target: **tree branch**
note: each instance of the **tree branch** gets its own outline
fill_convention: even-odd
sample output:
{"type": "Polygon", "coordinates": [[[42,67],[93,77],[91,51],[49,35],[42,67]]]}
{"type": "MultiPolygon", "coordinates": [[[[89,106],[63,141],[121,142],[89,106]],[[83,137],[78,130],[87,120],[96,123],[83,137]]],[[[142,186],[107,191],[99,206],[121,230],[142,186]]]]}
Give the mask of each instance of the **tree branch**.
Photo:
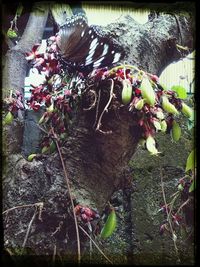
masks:
{"type": "Polygon", "coordinates": [[[109,25],[109,29],[113,35],[117,36],[119,42],[124,46],[127,51],[127,56],[125,59],[131,64],[136,65],[148,72],[155,74],[159,76],[164,68],[171,63],[178,60],[184,56],[180,53],[176,46],[178,44],[188,48],[188,53],[193,50],[194,29],[193,28],[192,18],[184,16],[171,14],[162,14],[144,24],[137,23],[131,16],[123,16],[120,20],[118,26],[114,23],[109,25]]]}
{"type": "Polygon", "coordinates": [[[39,42],[42,38],[43,33],[46,23],[48,15],[48,9],[46,5],[37,3],[34,6],[33,10],[30,15],[26,28],[18,44],[11,48],[7,53],[5,59],[5,63],[3,71],[3,79],[2,83],[3,87],[3,98],[8,96],[10,90],[16,91],[17,90],[23,93],[24,81],[26,74],[28,64],[25,58],[25,53],[29,51],[33,46],[34,44],[39,42]]]}

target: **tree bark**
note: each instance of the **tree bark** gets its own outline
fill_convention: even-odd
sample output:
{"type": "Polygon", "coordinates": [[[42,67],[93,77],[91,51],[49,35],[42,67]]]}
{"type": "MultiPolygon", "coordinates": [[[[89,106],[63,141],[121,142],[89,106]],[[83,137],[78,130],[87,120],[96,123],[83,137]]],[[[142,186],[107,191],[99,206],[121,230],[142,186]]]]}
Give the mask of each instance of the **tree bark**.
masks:
{"type": "MultiPolygon", "coordinates": [[[[113,112],[107,115],[104,122],[107,128],[112,130],[112,134],[107,135],[96,133],[92,127],[92,123],[94,123],[94,117],[84,112],[80,112],[78,121],[73,131],[73,133],[67,141],[65,148],[67,157],[66,164],[71,179],[75,180],[78,185],[74,184],[74,194],[82,203],[93,205],[101,211],[107,201],[113,192],[119,186],[123,179],[121,173],[123,169],[127,165],[135,150],[141,133],[139,127],[133,123],[135,122],[133,115],[124,109],[118,111],[118,116],[113,112]]],[[[138,65],[143,69],[151,73],[159,75],[163,69],[171,62],[178,60],[182,55],[177,49],[176,44],[180,44],[181,37],[181,46],[186,46],[192,50],[193,29],[191,29],[189,21],[182,17],[178,17],[182,31],[180,36],[180,32],[175,17],[171,15],[162,15],[152,21],[150,21],[143,25],[137,23],[130,17],[123,18],[121,23],[108,26],[116,35],[120,35],[120,41],[125,47],[129,46],[130,48],[127,58],[128,62],[138,65]]]]}
{"type": "Polygon", "coordinates": [[[48,14],[48,6],[43,4],[35,4],[33,10],[30,14],[28,22],[21,38],[19,42],[13,47],[9,49],[5,57],[5,62],[4,64],[2,86],[3,88],[3,98],[8,96],[11,90],[14,92],[17,90],[23,93],[24,83],[28,66],[27,60],[25,58],[25,53],[30,52],[33,46],[41,41],[45,25],[47,20],[48,14]]]}
{"type": "MultiPolygon", "coordinates": [[[[94,122],[95,116],[94,112],[80,110],[70,132],[70,134],[63,149],[63,154],[69,176],[74,198],[81,204],[96,208],[101,213],[106,203],[110,198],[112,194],[120,185],[123,181],[122,171],[132,157],[137,146],[140,135],[140,130],[135,122],[134,116],[124,108],[122,108],[116,112],[110,111],[105,115],[102,126],[108,130],[112,130],[112,134],[107,135],[95,132],[92,126],[94,122]]],[[[15,205],[31,203],[43,201],[45,209],[43,222],[38,223],[43,232],[42,236],[47,244],[52,238],[52,233],[58,225],[69,204],[65,203],[67,198],[67,192],[60,161],[58,155],[54,154],[41,160],[35,160],[31,163],[19,157],[19,161],[15,165],[14,169],[6,169],[4,181],[4,210],[10,208],[15,205]]],[[[188,47],[192,50],[193,31],[191,21],[183,17],[178,17],[179,25],[174,16],[168,14],[159,16],[143,25],[138,24],[129,16],[123,18],[117,23],[109,25],[110,32],[116,36],[124,47],[127,48],[127,55],[126,59],[129,63],[134,64],[151,73],[159,75],[164,68],[171,62],[178,60],[183,55],[177,50],[176,43],[188,47]]],[[[7,222],[5,239],[11,244],[20,245],[27,230],[23,230],[18,235],[17,239],[12,237],[13,230],[17,231],[16,227],[10,230],[7,216],[7,222]]],[[[42,245],[38,237],[38,229],[33,229],[28,242],[29,246],[35,249],[35,254],[40,253],[40,248],[47,245],[42,245]],[[36,236],[34,240],[34,233],[36,236]]],[[[22,224],[28,225],[32,215],[24,216],[22,224]]],[[[16,211],[12,217],[14,224],[21,213],[16,211]]],[[[53,253],[52,242],[47,250],[47,253],[53,253]]],[[[19,45],[20,60],[22,60],[22,49],[19,45]]],[[[25,69],[17,73],[23,76],[25,69]]],[[[64,252],[65,250],[64,243],[60,243],[64,252]]],[[[10,62],[8,68],[15,67],[10,62]]],[[[11,156],[10,161],[17,160],[11,156]]],[[[17,89],[21,86],[19,82],[17,89]]],[[[64,240],[63,235],[60,240],[64,240]]],[[[12,53],[16,54],[15,49],[12,53]]]]}

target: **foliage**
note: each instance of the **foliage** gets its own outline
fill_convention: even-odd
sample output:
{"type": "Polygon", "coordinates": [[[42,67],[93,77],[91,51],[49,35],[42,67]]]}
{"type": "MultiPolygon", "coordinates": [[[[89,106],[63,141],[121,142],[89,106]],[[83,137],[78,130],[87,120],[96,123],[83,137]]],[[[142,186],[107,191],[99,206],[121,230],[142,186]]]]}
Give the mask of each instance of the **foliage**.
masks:
{"type": "MultiPolygon", "coordinates": [[[[105,112],[116,109],[126,109],[133,114],[133,119],[141,128],[145,146],[150,153],[154,155],[158,154],[157,145],[155,138],[157,132],[161,131],[171,134],[174,141],[178,141],[181,135],[181,131],[177,121],[178,116],[182,113],[190,119],[192,116],[192,109],[181,99],[185,99],[186,93],[185,88],[178,86],[174,86],[169,90],[165,88],[160,84],[157,76],[143,71],[132,65],[121,65],[111,69],[105,68],[95,70],[88,75],[72,70],[67,63],[63,61],[58,49],[57,42],[57,36],[52,36],[47,41],[47,48],[45,53],[40,53],[39,50],[40,45],[38,44],[33,47],[31,52],[26,53],[26,58],[39,72],[45,76],[45,81],[38,86],[32,85],[31,96],[27,103],[30,109],[37,111],[43,107],[44,113],[38,122],[47,134],[52,126],[59,139],[60,146],[66,138],[69,126],[77,109],[80,107],[81,100],[85,97],[89,103],[89,107],[85,107],[84,110],[96,109],[96,126],[95,130],[104,133],[111,133],[112,131],[104,131],[102,128],[102,118],[105,112]],[[100,115],[99,102],[103,100],[101,94],[103,94],[104,100],[107,99],[107,103],[104,108],[100,115]]],[[[24,108],[22,97],[19,92],[15,92],[10,98],[5,99],[6,108],[9,112],[4,119],[4,124],[9,122],[11,116],[17,117],[17,111],[24,108]]],[[[41,152],[44,153],[54,151],[51,136],[47,135],[43,140],[41,146],[41,152]]]]}
{"type": "Polygon", "coordinates": [[[109,215],[103,228],[102,227],[101,236],[102,238],[106,238],[110,237],[116,228],[117,223],[116,214],[114,209],[112,209],[109,215]]]}
{"type": "MultiPolygon", "coordinates": [[[[110,69],[106,67],[101,69],[95,69],[88,75],[73,70],[62,58],[57,45],[57,36],[52,36],[47,41],[46,53],[39,53],[40,44],[36,44],[29,53],[26,53],[26,58],[39,72],[45,76],[45,81],[38,86],[32,85],[31,96],[27,103],[28,107],[36,112],[40,109],[44,110],[43,116],[39,119],[38,124],[45,134],[41,144],[41,153],[51,153],[55,151],[57,145],[62,146],[68,135],[68,130],[77,111],[88,112],[95,110],[96,114],[94,124],[94,130],[104,134],[112,134],[111,130],[107,131],[103,130],[102,119],[105,113],[115,110],[125,109],[132,114],[133,122],[137,124],[141,129],[141,138],[146,149],[153,155],[159,155],[156,139],[156,133],[161,132],[171,134],[173,141],[177,142],[181,136],[181,129],[178,123],[178,117],[182,114],[192,120],[193,113],[192,108],[187,105],[184,101],[187,95],[185,89],[179,86],[174,86],[170,89],[166,89],[160,84],[157,76],[143,71],[132,65],[122,64],[110,69]],[[101,102],[104,108],[99,108],[101,102]]],[[[22,95],[18,91],[11,93],[10,97],[4,99],[4,110],[8,111],[4,115],[3,125],[11,123],[14,117],[16,118],[19,111],[25,108],[22,95]]],[[[184,194],[190,194],[194,188],[194,176],[187,175],[180,180],[177,195],[184,194]]],[[[112,211],[102,231],[101,236],[106,237],[110,236],[114,231],[116,224],[116,216],[114,211],[112,211]]],[[[95,213],[83,207],[78,211],[76,207],[76,215],[85,220],[90,228],[90,219],[95,219],[95,213]]],[[[166,211],[168,208],[174,224],[178,225],[182,219],[178,212],[183,208],[181,207],[175,213],[172,209],[172,207],[164,205],[161,210],[166,211]]],[[[190,155],[187,163],[186,172],[191,170],[191,161],[192,156],[190,155]]],[[[31,161],[35,158],[36,154],[30,154],[27,160],[31,161]]],[[[167,229],[167,222],[161,226],[161,232],[167,229]]]]}

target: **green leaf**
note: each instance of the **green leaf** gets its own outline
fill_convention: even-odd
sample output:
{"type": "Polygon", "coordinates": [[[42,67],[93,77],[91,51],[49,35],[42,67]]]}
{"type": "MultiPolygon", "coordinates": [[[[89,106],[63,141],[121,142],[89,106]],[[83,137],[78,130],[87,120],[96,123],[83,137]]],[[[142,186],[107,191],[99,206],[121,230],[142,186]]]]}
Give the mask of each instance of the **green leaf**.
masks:
{"type": "Polygon", "coordinates": [[[176,86],[172,86],[171,89],[172,90],[176,92],[179,98],[184,99],[188,98],[187,97],[187,92],[185,88],[179,85],[174,85],[176,86]]]}
{"type": "Polygon", "coordinates": [[[52,141],[50,145],[50,153],[52,153],[56,150],[56,146],[55,142],[52,141]]]}
{"type": "Polygon", "coordinates": [[[181,191],[185,190],[184,189],[183,185],[181,184],[178,185],[178,190],[181,191]]]}
{"type": "Polygon", "coordinates": [[[191,184],[189,189],[189,193],[190,193],[195,190],[196,186],[196,184],[194,180],[194,178],[191,184]]]}
{"type": "Polygon", "coordinates": [[[14,29],[13,31],[10,27],[10,29],[8,29],[7,33],[7,37],[12,38],[16,38],[17,37],[17,33],[14,29]]]}
{"type": "Polygon", "coordinates": [[[37,154],[30,154],[27,159],[28,161],[32,161],[33,159],[37,154]]]}
{"type": "Polygon", "coordinates": [[[13,116],[11,112],[9,111],[6,115],[3,121],[3,125],[7,125],[12,123],[14,117],[13,116]]]}
{"type": "Polygon", "coordinates": [[[114,210],[114,208],[109,215],[105,224],[101,232],[101,237],[103,238],[107,238],[111,236],[115,229],[117,224],[116,214],[114,210]]]}
{"type": "Polygon", "coordinates": [[[43,154],[48,152],[50,147],[48,146],[44,146],[42,149],[41,153],[43,153],[43,154]]]}
{"type": "Polygon", "coordinates": [[[189,171],[190,170],[194,170],[194,169],[196,166],[195,153],[195,149],[193,149],[189,155],[187,159],[185,172],[189,171]]]}
{"type": "Polygon", "coordinates": [[[23,6],[20,2],[19,4],[16,12],[17,16],[21,16],[23,10],[23,6]]]}
{"type": "Polygon", "coordinates": [[[177,122],[175,121],[173,121],[171,132],[172,139],[176,142],[180,139],[181,135],[181,129],[177,122]]]}
{"type": "Polygon", "coordinates": [[[61,133],[60,135],[60,139],[63,140],[65,140],[67,137],[67,133],[61,133]]]}

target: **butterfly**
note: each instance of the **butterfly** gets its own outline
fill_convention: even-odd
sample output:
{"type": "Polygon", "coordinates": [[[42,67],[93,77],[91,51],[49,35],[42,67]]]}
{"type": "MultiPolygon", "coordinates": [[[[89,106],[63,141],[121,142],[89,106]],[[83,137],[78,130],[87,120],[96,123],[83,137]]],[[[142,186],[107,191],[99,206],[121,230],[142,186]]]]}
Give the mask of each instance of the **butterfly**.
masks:
{"type": "Polygon", "coordinates": [[[87,19],[84,13],[77,13],[70,18],[66,19],[65,23],[61,25],[59,31],[57,35],[57,45],[60,51],[61,56],[65,63],[75,69],[81,71],[85,72],[89,72],[97,68],[107,67],[114,64],[118,62],[125,56],[125,52],[122,46],[120,46],[118,42],[103,31],[99,26],[95,25],[88,25],[87,19]]]}

